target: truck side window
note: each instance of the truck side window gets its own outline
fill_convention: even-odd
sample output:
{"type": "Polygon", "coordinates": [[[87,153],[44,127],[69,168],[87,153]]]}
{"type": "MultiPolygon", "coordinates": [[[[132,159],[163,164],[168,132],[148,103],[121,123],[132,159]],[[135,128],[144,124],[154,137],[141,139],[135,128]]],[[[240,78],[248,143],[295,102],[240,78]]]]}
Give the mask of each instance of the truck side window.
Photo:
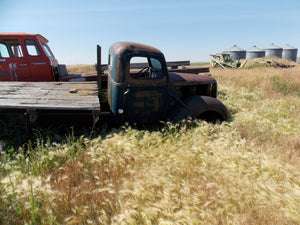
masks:
{"type": "Polygon", "coordinates": [[[23,57],[23,54],[22,49],[20,45],[18,40],[14,39],[9,39],[7,40],[0,40],[0,57],[8,58],[11,57],[23,57]]]}
{"type": "Polygon", "coordinates": [[[23,57],[23,55],[22,50],[20,45],[13,45],[15,46],[11,46],[12,54],[13,52],[14,57],[23,57]]]}
{"type": "Polygon", "coordinates": [[[5,58],[9,57],[9,53],[6,45],[2,43],[0,43],[0,57],[5,57],[5,58]]]}
{"type": "Polygon", "coordinates": [[[156,79],[154,80],[162,79],[164,75],[162,69],[162,65],[160,61],[154,58],[150,57],[143,57],[137,56],[130,59],[130,74],[131,78],[135,79],[144,80],[151,80],[156,79]]]}
{"type": "Polygon", "coordinates": [[[41,55],[41,51],[39,49],[34,40],[25,40],[25,45],[29,56],[39,56],[41,55]]]}

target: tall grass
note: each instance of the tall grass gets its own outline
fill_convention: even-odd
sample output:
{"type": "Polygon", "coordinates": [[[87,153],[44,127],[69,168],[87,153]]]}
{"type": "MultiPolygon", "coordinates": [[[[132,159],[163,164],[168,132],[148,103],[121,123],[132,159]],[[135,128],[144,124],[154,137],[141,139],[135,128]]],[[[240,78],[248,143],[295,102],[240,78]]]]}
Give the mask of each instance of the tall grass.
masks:
{"type": "Polygon", "coordinates": [[[299,79],[300,67],[283,70],[270,68],[256,68],[251,70],[215,69],[211,71],[219,82],[219,97],[229,109],[232,118],[221,124],[210,124],[203,121],[186,121],[179,124],[167,124],[160,130],[144,130],[127,127],[112,130],[94,138],[71,134],[61,141],[53,142],[37,132],[34,140],[18,148],[2,149],[0,165],[0,224],[228,224],[300,224],[300,129],[299,125],[300,113],[299,79]]]}

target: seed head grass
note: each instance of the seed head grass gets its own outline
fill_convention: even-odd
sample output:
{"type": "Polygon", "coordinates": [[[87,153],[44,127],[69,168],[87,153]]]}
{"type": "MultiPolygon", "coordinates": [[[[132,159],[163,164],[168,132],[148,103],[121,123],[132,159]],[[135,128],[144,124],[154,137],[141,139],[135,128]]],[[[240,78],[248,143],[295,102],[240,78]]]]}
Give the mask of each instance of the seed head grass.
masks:
{"type": "Polygon", "coordinates": [[[214,68],[211,72],[218,81],[219,87],[219,98],[228,108],[231,117],[226,122],[213,124],[202,121],[184,121],[178,124],[167,124],[159,130],[139,129],[127,126],[112,130],[94,138],[70,135],[64,142],[41,141],[38,137],[37,143],[21,147],[12,154],[3,150],[1,155],[0,186],[0,224],[300,224],[300,143],[299,110],[300,104],[298,71],[300,67],[287,69],[261,68],[237,70],[232,69],[224,70],[214,68]],[[274,84],[274,76],[280,84],[285,83],[283,90],[282,85],[274,84]]]}

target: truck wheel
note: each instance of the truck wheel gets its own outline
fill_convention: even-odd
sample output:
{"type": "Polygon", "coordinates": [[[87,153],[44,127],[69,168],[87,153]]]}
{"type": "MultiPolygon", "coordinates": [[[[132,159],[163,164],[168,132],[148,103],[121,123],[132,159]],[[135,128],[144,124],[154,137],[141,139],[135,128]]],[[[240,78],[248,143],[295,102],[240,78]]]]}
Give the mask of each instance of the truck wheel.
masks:
{"type": "Polygon", "coordinates": [[[228,119],[228,112],[225,106],[222,102],[215,98],[207,96],[200,96],[196,95],[198,96],[193,96],[188,98],[183,101],[184,105],[180,105],[174,110],[169,114],[168,119],[174,122],[177,122],[181,120],[186,119],[190,117],[193,119],[201,119],[205,120],[209,122],[214,122],[218,120],[223,121],[227,119],[228,119]]]}

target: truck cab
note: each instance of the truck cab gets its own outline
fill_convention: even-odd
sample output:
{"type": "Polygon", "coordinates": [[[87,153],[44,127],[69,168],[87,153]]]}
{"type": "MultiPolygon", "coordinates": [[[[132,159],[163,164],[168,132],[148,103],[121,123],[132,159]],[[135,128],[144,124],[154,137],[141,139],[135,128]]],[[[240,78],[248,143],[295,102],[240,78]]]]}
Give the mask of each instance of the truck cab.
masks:
{"type": "Polygon", "coordinates": [[[109,52],[108,67],[108,100],[112,113],[117,114],[125,114],[128,121],[136,121],[151,122],[163,119],[168,111],[170,100],[169,89],[170,91],[170,84],[164,56],[160,51],[152,47],[140,44],[123,42],[112,45],[109,52]],[[137,62],[144,63],[144,67],[141,69],[130,68],[132,64],[137,62]]]}
{"type": "Polygon", "coordinates": [[[141,44],[129,42],[119,42],[112,45],[109,50],[108,69],[108,83],[107,87],[108,101],[111,112],[116,115],[121,116],[130,122],[143,123],[151,123],[157,121],[169,119],[175,121],[190,117],[195,118],[201,118],[204,116],[208,118],[224,120],[228,117],[227,109],[220,101],[216,99],[217,93],[217,83],[215,79],[209,76],[185,73],[178,73],[168,72],[165,58],[162,52],[153,47],[141,44]],[[136,62],[140,62],[144,64],[142,69],[131,68],[136,62]]]}
{"type": "Polygon", "coordinates": [[[50,49],[47,44],[48,40],[40,34],[14,33],[0,33],[0,81],[56,81],[59,79],[58,68],[58,63],[50,49]]]}

